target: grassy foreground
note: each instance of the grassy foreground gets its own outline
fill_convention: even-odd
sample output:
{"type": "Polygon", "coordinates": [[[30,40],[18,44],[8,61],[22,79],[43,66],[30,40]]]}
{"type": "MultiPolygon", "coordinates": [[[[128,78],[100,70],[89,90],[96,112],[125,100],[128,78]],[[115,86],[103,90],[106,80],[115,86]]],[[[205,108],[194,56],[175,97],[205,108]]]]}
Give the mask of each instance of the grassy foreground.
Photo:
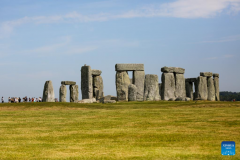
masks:
{"type": "Polygon", "coordinates": [[[240,159],[240,102],[167,102],[161,101],[159,102],[143,102],[127,103],[105,104],[41,103],[0,104],[0,159],[144,159],[142,160],[151,159],[169,160],[176,159],[240,159]],[[235,141],[236,145],[236,156],[221,156],[221,141],[235,141]]]}

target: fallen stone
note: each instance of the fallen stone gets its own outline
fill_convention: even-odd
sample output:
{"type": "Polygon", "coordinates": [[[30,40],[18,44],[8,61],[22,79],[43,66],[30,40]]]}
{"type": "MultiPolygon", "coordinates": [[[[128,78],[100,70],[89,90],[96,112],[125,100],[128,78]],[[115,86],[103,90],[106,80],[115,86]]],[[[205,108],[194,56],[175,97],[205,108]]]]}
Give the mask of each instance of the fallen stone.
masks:
{"type": "Polygon", "coordinates": [[[78,89],[78,85],[71,85],[69,86],[70,92],[70,102],[78,102],[78,98],[79,94],[78,89]]]}
{"type": "Polygon", "coordinates": [[[171,98],[167,101],[174,101],[175,99],[176,98],[172,99],[174,98],[171,98]]]}
{"type": "Polygon", "coordinates": [[[115,96],[111,96],[111,100],[113,100],[117,101],[117,97],[115,96]]]}
{"type": "Polygon", "coordinates": [[[209,77],[213,76],[212,72],[200,72],[200,76],[207,77],[209,77]]]}
{"type": "Polygon", "coordinates": [[[178,97],[174,100],[177,101],[185,101],[185,97],[178,97]]]}
{"type": "Polygon", "coordinates": [[[186,101],[190,101],[192,99],[190,97],[186,97],[185,100],[186,101]]]}
{"type": "Polygon", "coordinates": [[[211,101],[215,101],[215,91],[214,82],[212,77],[207,77],[207,81],[208,91],[208,100],[211,101]]]}
{"type": "Polygon", "coordinates": [[[61,81],[61,84],[64,85],[75,85],[77,83],[73,81],[61,81]]]}
{"type": "Polygon", "coordinates": [[[158,80],[158,76],[153,74],[147,74],[145,77],[144,92],[144,101],[148,100],[151,101],[159,101],[161,98],[159,94],[158,80]]]}
{"type": "Polygon", "coordinates": [[[101,70],[92,70],[92,75],[95,76],[100,76],[102,72],[101,70]]]}
{"type": "Polygon", "coordinates": [[[201,100],[207,100],[208,96],[207,81],[207,77],[199,76],[197,79],[196,88],[195,93],[196,91],[196,99],[201,100]]]}
{"type": "Polygon", "coordinates": [[[89,66],[82,66],[81,71],[81,87],[82,95],[82,99],[92,99],[93,97],[93,87],[92,89],[93,84],[91,67],[89,66]]]}
{"type": "Polygon", "coordinates": [[[128,87],[128,101],[136,101],[137,99],[137,89],[136,85],[132,84],[131,83],[128,87]]]}
{"type": "Polygon", "coordinates": [[[175,97],[186,97],[185,81],[184,75],[185,74],[175,74],[175,97]]]}
{"type": "Polygon", "coordinates": [[[90,99],[83,99],[77,102],[80,103],[95,103],[96,101],[96,99],[94,98],[90,99]]]}
{"type": "Polygon", "coordinates": [[[167,66],[161,68],[161,72],[168,73],[173,73],[184,74],[185,70],[185,69],[178,67],[165,67],[167,66]]]}
{"type": "Polygon", "coordinates": [[[133,80],[132,84],[134,84],[137,88],[137,96],[136,94],[137,101],[143,101],[144,97],[144,86],[145,76],[145,72],[143,71],[133,71],[133,80]]]}
{"type": "Polygon", "coordinates": [[[116,74],[116,83],[117,97],[118,101],[128,101],[128,87],[130,83],[130,80],[127,72],[125,71],[118,71],[116,74]]]}
{"type": "Polygon", "coordinates": [[[111,97],[111,95],[108,95],[104,97],[104,100],[111,100],[112,95],[111,97]]]}
{"type": "Polygon", "coordinates": [[[185,82],[186,94],[186,96],[190,98],[192,101],[194,99],[193,90],[193,82],[185,82]]]}
{"type": "Polygon", "coordinates": [[[55,96],[53,87],[52,82],[51,80],[47,81],[46,80],[43,91],[42,102],[55,102],[55,96]]]}
{"type": "Polygon", "coordinates": [[[144,71],[144,64],[116,64],[115,67],[115,71],[144,71]]]}
{"type": "Polygon", "coordinates": [[[60,87],[59,92],[59,102],[66,102],[67,89],[65,85],[62,84],[60,87]]]}
{"type": "Polygon", "coordinates": [[[213,73],[213,77],[219,77],[219,74],[217,73],[213,73]]]}
{"type": "Polygon", "coordinates": [[[215,99],[216,101],[220,101],[219,88],[219,78],[218,77],[214,77],[214,81],[215,93],[215,99]]]}
{"type": "Polygon", "coordinates": [[[174,101],[175,99],[175,81],[174,74],[172,73],[162,73],[162,78],[161,76],[162,82],[162,100],[168,100],[172,98],[174,101]]]}
{"type": "Polygon", "coordinates": [[[114,100],[104,100],[103,104],[104,103],[116,103],[116,101],[114,100]]]}

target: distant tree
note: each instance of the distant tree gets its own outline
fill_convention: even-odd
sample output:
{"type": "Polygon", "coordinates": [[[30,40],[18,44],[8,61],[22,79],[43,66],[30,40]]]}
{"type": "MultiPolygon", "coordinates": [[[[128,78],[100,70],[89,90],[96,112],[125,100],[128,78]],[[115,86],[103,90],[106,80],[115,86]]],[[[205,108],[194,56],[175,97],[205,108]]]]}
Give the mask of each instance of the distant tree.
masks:
{"type": "Polygon", "coordinates": [[[223,101],[232,101],[234,98],[236,101],[240,101],[240,92],[233,92],[224,91],[220,92],[220,100],[223,101]]]}

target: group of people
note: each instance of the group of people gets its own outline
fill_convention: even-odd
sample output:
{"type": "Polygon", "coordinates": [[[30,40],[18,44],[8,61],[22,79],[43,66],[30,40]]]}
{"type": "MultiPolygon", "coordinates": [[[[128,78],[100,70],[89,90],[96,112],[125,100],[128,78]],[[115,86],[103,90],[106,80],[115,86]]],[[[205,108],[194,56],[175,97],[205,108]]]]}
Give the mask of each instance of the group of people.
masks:
{"type": "MultiPolygon", "coordinates": [[[[27,98],[27,96],[23,97],[22,99],[19,97],[14,97],[10,98],[9,96],[8,101],[8,103],[21,103],[21,101],[24,102],[42,102],[42,98],[41,97],[37,98],[34,97],[30,98],[31,97],[27,98]]],[[[1,98],[2,103],[4,103],[4,97],[1,98]]]]}

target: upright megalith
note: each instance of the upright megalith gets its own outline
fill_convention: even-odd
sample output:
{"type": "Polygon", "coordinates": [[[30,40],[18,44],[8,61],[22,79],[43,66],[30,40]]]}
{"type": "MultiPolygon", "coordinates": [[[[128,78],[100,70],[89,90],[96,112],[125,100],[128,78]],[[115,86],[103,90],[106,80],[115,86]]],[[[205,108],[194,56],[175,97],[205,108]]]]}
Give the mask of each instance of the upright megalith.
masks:
{"type": "Polygon", "coordinates": [[[208,100],[211,101],[215,101],[215,89],[214,82],[212,77],[207,77],[207,81],[208,91],[208,100]]]}
{"type": "Polygon", "coordinates": [[[55,102],[55,96],[53,87],[52,82],[51,80],[47,81],[46,81],[44,86],[42,100],[44,102],[55,102]]]}
{"type": "Polygon", "coordinates": [[[81,87],[82,95],[82,99],[92,99],[93,97],[93,88],[92,81],[93,83],[92,78],[92,71],[90,66],[84,65],[83,67],[82,65],[81,72],[81,87]]]}
{"type": "Polygon", "coordinates": [[[159,90],[159,96],[162,97],[161,93],[162,95],[162,83],[160,83],[158,84],[159,90]]]}
{"type": "Polygon", "coordinates": [[[117,71],[116,76],[116,84],[117,96],[117,100],[120,101],[128,101],[128,86],[131,84],[130,81],[127,71],[117,71]]]}
{"type": "Polygon", "coordinates": [[[206,77],[201,76],[197,77],[197,80],[195,86],[196,86],[195,89],[195,99],[203,100],[207,100],[208,96],[207,80],[207,77],[206,77]]]}
{"type": "Polygon", "coordinates": [[[161,93],[162,91],[161,97],[162,95],[161,99],[163,100],[167,100],[171,99],[175,100],[175,81],[174,74],[172,73],[162,73],[162,78],[161,76],[162,82],[162,88],[161,93]]]}
{"type": "Polygon", "coordinates": [[[132,84],[131,83],[128,87],[128,101],[136,101],[137,99],[137,89],[136,85],[132,84]]]}
{"type": "Polygon", "coordinates": [[[65,84],[64,86],[63,83],[60,87],[59,92],[59,102],[66,102],[67,89],[65,84]]]}
{"type": "Polygon", "coordinates": [[[144,93],[144,100],[151,101],[159,101],[161,99],[159,93],[158,78],[158,76],[153,74],[147,74],[145,77],[144,93]]]}
{"type": "Polygon", "coordinates": [[[137,89],[137,101],[143,101],[144,93],[144,86],[145,76],[145,72],[143,71],[133,71],[133,77],[132,84],[136,85],[137,89]]]}
{"type": "Polygon", "coordinates": [[[184,74],[177,74],[176,72],[175,77],[175,86],[176,84],[175,89],[175,95],[176,99],[178,97],[184,98],[186,97],[185,82],[184,74]]]}
{"type": "Polygon", "coordinates": [[[213,75],[214,80],[215,94],[215,99],[216,101],[220,101],[219,88],[219,74],[215,73],[213,75]]]}
{"type": "Polygon", "coordinates": [[[93,93],[93,97],[97,100],[98,100],[103,97],[103,80],[101,76],[99,75],[97,76],[93,76],[93,89],[94,89],[93,93]]]}
{"type": "Polygon", "coordinates": [[[78,90],[78,85],[71,85],[69,86],[70,92],[70,102],[78,102],[79,91],[78,90]]]}
{"type": "Polygon", "coordinates": [[[193,87],[193,83],[196,81],[196,78],[186,78],[185,81],[186,95],[186,97],[189,97],[192,101],[194,98],[193,87]]]}

